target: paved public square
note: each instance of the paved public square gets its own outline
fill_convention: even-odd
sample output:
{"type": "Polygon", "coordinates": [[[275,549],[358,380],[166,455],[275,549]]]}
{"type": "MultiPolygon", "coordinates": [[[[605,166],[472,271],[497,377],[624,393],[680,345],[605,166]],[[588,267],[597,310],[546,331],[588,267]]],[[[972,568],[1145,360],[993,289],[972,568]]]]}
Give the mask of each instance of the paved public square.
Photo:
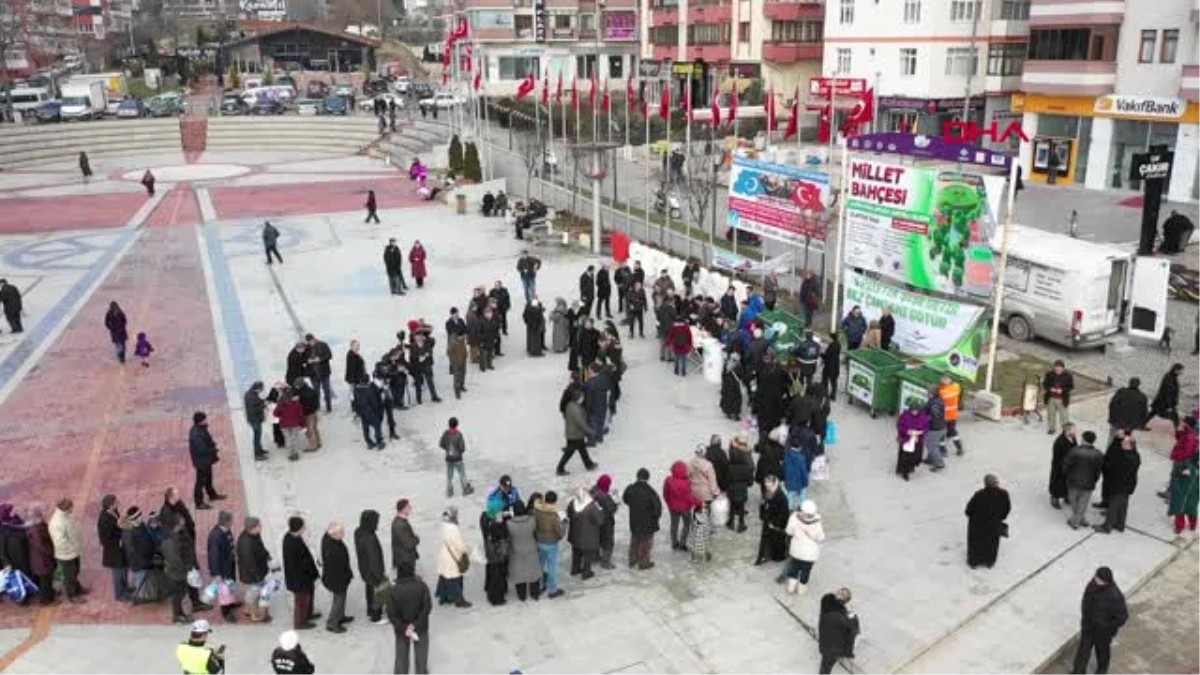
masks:
{"type": "MultiPolygon", "coordinates": [[[[671,464],[716,432],[727,438],[740,429],[720,415],[716,384],[671,376],[651,339],[625,342],[629,368],[612,434],[596,452],[599,472],[554,476],[563,430],[556,404],[567,377],[566,355],[527,358],[515,262],[520,249],[505,224],[418,200],[406,176],[372,159],[278,152],[210,153],[193,158],[151,157],[92,162],[97,175],[86,185],[69,166],[0,174],[0,273],[26,291],[27,332],[20,338],[0,333],[0,449],[5,461],[0,500],[19,506],[74,497],[85,542],[83,582],[94,590],[87,604],[35,610],[0,603],[0,667],[10,672],[175,672],[174,645],[186,637],[163,605],[133,608],[115,602],[94,535],[99,501],[109,491],[146,512],[158,508],[164,486],[192,487],[186,440],[192,410],[206,410],[223,455],[215,478],[239,524],[245,514],[263,518],[265,540],[276,559],[287,516],[305,516],[313,549],[329,522],[341,521],[352,531],[363,508],[381,511],[383,547],[396,498],[413,499],[422,560],[418,570],[432,588],[441,509],[449,502],[461,508],[464,538],[482,556],[478,517],[488,489],[506,472],[523,492],[568,491],[607,472],[620,490],[645,466],[657,489],[671,464]],[[327,342],[334,352],[335,410],[323,420],[324,449],[291,464],[278,452],[267,462],[254,462],[240,397],[251,382],[281,380],[288,349],[308,331],[327,342]],[[365,449],[342,383],[344,351],[357,338],[370,364],[391,347],[406,322],[419,317],[436,327],[435,374],[444,402],[397,413],[401,438],[379,453],[365,449]],[[483,374],[470,367],[465,398],[454,401],[442,349],[447,308],[466,304],[473,286],[507,284],[517,305],[496,371],[483,374]],[[428,252],[429,280],[403,297],[388,295],[381,250],[391,236],[406,250],[419,238],[428,252]],[[157,350],[148,369],[116,364],[103,324],[104,310],[113,299],[123,305],[133,333],[146,331],[157,350]],[[461,419],[475,495],[446,500],[439,436],[451,414],[461,419]],[[264,266],[258,230],[266,217],[281,230],[282,265],[264,266]],[[152,199],[128,176],[147,166],[161,167],[178,181],[161,180],[152,199]],[[367,189],[379,195],[381,225],[362,223],[367,189]]],[[[758,518],[746,534],[717,531],[712,563],[694,564],[670,549],[663,519],[653,571],[605,570],[586,583],[563,574],[566,597],[491,608],[483,596],[483,564],[473,565],[466,583],[471,610],[436,608],[431,621],[431,668],[446,672],[815,672],[819,659],[814,633],[820,595],[847,585],[863,627],[851,672],[1032,672],[1077,632],[1080,593],[1096,566],[1108,564],[1127,593],[1183,551],[1154,492],[1168,479],[1164,429],[1148,434],[1126,534],[1108,536],[1066,527],[1065,513],[1049,508],[1046,486],[1051,437],[1018,421],[962,423],[968,452],[937,476],[920,469],[911,483],[895,477],[894,418],[873,418],[839,400],[833,408],[840,439],[830,450],[832,477],[809,488],[823,515],[827,536],[806,597],[784,596],[773,565],[754,567],[758,518]],[[965,567],[965,503],[991,471],[1012,494],[1011,531],[994,570],[965,567]]],[[[359,618],[343,636],[307,631],[301,641],[321,672],[391,672],[392,629],[367,624],[360,580],[350,591],[349,612],[359,618]]],[[[264,672],[279,632],[291,626],[289,602],[281,593],[270,626],[226,626],[214,612],[214,641],[228,645],[228,672],[264,672]]],[[[542,248],[539,294],[546,304],[576,295],[578,274],[593,257],[542,248]]],[[[1093,405],[1076,411],[1085,428],[1103,429],[1103,411],[1093,405]]],[[[624,510],[618,513],[617,561],[629,540],[624,510]]],[[[216,523],[214,510],[195,513],[201,538],[216,523]]],[[[316,608],[327,610],[329,594],[319,589],[316,608]]]]}

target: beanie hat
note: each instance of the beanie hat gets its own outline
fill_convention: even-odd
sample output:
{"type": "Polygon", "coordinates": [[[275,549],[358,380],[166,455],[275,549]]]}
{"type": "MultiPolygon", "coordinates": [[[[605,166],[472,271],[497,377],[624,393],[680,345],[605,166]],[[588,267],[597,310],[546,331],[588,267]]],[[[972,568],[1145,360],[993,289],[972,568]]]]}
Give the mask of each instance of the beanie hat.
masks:
{"type": "Polygon", "coordinates": [[[282,649],[289,651],[296,648],[299,643],[299,639],[298,634],[294,631],[290,630],[282,633],[279,639],[279,644],[282,649]]]}
{"type": "Polygon", "coordinates": [[[602,474],[599,478],[596,485],[601,492],[607,493],[610,491],[612,484],[612,477],[608,474],[602,474]]]}
{"type": "Polygon", "coordinates": [[[1097,569],[1095,576],[1106,584],[1112,585],[1113,581],[1113,574],[1110,568],[1106,566],[1102,566],[1097,569]]]}
{"type": "Polygon", "coordinates": [[[207,415],[203,412],[195,412],[193,415],[193,424],[199,424],[203,422],[207,419],[207,415]]]}
{"type": "Polygon", "coordinates": [[[126,519],[131,522],[138,522],[140,519],[142,514],[140,510],[137,506],[132,506],[127,509],[126,514],[126,519]]]}
{"type": "Polygon", "coordinates": [[[304,527],[304,519],[298,516],[293,516],[288,519],[288,529],[289,533],[299,533],[304,527]]]}
{"type": "Polygon", "coordinates": [[[640,468],[636,475],[638,480],[649,480],[650,476],[650,472],[645,468],[640,468]]]}

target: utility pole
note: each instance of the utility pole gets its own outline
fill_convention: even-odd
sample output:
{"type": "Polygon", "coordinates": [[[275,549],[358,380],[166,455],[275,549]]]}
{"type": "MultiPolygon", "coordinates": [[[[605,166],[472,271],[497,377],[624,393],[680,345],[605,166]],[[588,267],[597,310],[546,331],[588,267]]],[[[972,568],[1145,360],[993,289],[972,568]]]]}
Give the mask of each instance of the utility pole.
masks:
{"type": "Polygon", "coordinates": [[[986,0],[976,0],[973,10],[972,31],[970,44],[969,65],[966,81],[963,109],[961,121],[965,123],[969,121],[971,94],[973,78],[981,60],[977,55],[977,42],[979,25],[981,16],[985,10],[986,0]]]}

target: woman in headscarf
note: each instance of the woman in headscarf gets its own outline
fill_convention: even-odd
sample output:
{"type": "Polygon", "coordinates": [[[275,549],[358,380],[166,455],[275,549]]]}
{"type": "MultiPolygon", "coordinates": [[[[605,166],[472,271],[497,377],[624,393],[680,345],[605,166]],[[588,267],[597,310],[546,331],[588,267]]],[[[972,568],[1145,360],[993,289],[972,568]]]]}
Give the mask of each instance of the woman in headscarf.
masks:
{"type": "Polygon", "coordinates": [[[598,559],[601,541],[601,532],[604,520],[604,514],[594,500],[586,486],[579,486],[567,509],[567,515],[569,523],[568,540],[572,548],[571,575],[579,575],[585,581],[593,577],[592,564],[598,559]]]}
{"type": "Polygon", "coordinates": [[[438,554],[436,568],[439,576],[436,588],[436,594],[440,605],[452,604],[457,607],[468,608],[472,606],[463,596],[463,578],[469,565],[469,551],[461,535],[458,523],[458,508],[449,505],[442,515],[442,545],[438,554]],[[468,563],[462,565],[464,558],[468,563]]]}
{"type": "Polygon", "coordinates": [[[555,299],[555,306],[550,315],[551,331],[551,348],[554,353],[562,353],[568,350],[570,343],[570,326],[566,301],[561,297],[555,299]]]}
{"type": "Polygon", "coordinates": [[[785,530],[789,516],[789,511],[787,498],[776,475],[768,475],[764,481],[764,498],[760,508],[760,517],[762,525],[759,544],[759,550],[754,565],[761,565],[768,561],[782,562],[787,556],[787,546],[785,530]]]}
{"type": "Polygon", "coordinates": [[[544,357],[545,339],[545,310],[540,300],[535,297],[527,304],[523,314],[523,318],[526,325],[527,347],[527,352],[530,357],[544,357]]]}
{"type": "Polygon", "coordinates": [[[44,515],[43,507],[39,505],[29,507],[27,533],[29,541],[31,577],[39,587],[39,603],[43,606],[54,604],[56,597],[56,592],[53,585],[53,578],[56,565],[53,542],[44,515]]]}
{"type": "Polygon", "coordinates": [[[104,318],[105,326],[110,335],[110,340],[113,344],[117,358],[120,363],[125,363],[127,342],[128,342],[127,319],[117,302],[112,301],[104,318]]]}
{"type": "Polygon", "coordinates": [[[1177,536],[1182,535],[1185,524],[1193,534],[1197,529],[1197,509],[1200,492],[1198,453],[1197,418],[1190,415],[1176,430],[1176,441],[1171,453],[1172,468],[1169,489],[1169,502],[1168,515],[1174,516],[1174,531],[1177,536]]]}
{"type": "Polygon", "coordinates": [[[1182,363],[1175,363],[1163,377],[1155,397],[1152,402],[1146,424],[1155,417],[1161,417],[1171,420],[1174,427],[1179,427],[1180,418],[1177,410],[1180,396],[1180,386],[1179,377],[1185,369],[1182,363]]]}
{"type": "Polygon", "coordinates": [[[908,481],[912,472],[922,462],[924,436],[929,427],[929,413],[923,409],[921,402],[912,398],[907,404],[907,408],[897,419],[897,440],[898,444],[896,473],[908,481]]]}
{"type": "Polygon", "coordinates": [[[743,384],[739,376],[740,356],[733,352],[727,359],[723,371],[719,403],[722,411],[728,419],[736,421],[740,420],[742,408],[742,390],[743,384]]]}
{"type": "Polygon", "coordinates": [[[511,551],[509,535],[504,513],[497,503],[497,508],[489,507],[481,516],[480,528],[483,535],[486,561],[485,580],[485,590],[488,602],[495,607],[506,603],[508,580],[508,570],[511,551]]]}

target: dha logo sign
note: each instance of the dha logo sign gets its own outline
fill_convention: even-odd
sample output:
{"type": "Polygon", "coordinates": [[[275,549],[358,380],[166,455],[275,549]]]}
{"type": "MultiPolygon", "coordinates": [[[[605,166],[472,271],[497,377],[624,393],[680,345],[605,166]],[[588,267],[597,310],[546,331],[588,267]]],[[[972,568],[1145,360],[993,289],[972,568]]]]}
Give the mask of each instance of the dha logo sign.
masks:
{"type": "Polygon", "coordinates": [[[1030,142],[1019,122],[1013,121],[1001,132],[998,122],[994,121],[987,127],[981,127],[971,122],[953,121],[945,124],[943,128],[943,140],[952,143],[965,143],[973,145],[980,145],[980,140],[985,138],[994,143],[1002,143],[1014,136],[1025,142],[1030,142]]]}
{"type": "Polygon", "coordinates": [[[1186,113],[1186,102],[1181,99],[1173,98],[1122,95],[1107,95],[1096,99],[1094,106],[1094,112],[1100,115],[1109,116],[1125,116],[1144,117],[1162,119],[1179,119],[1186,113]]]}

